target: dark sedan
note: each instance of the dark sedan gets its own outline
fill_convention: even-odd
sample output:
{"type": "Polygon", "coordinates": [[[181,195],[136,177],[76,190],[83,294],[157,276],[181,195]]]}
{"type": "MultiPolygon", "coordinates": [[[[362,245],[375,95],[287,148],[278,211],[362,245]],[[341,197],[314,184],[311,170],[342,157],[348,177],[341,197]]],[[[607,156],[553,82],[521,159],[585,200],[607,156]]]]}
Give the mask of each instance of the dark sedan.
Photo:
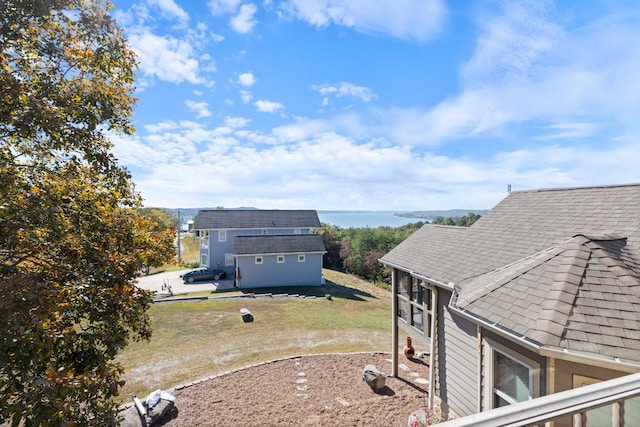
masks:
{"type": "Polygon", "coordinates": [[[180,276],[184,282],[188,282],[191,283],[195,281],[210,280],[218,280],[226,278],[226,273],[222,270],[216,270],[203,267],[189,271],[180,276]]]}

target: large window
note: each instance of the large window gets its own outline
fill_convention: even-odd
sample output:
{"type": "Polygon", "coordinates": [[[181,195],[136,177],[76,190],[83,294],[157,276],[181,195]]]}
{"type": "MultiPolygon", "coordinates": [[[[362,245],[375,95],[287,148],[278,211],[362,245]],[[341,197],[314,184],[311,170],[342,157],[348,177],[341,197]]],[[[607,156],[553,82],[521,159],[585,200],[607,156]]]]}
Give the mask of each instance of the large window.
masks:
{"type": "Polygon", "coordinates": [[[426,336],[430,338],[431,330],[430,326],[433,319],[433,289],[427,285],[421,280],[404,271],[398,271],[397,280],[397,316],[422,333],[426,336]]]}
{"type": "Polygon", "coordinates": [[[490,359],[488,364],[490,381],[488,396],[490,396],[490,408],[496,408],[530,400],[539,395],[540,372],[539,364],[528,358],[488,339],[487,346],[487,355],[490,359]]]}

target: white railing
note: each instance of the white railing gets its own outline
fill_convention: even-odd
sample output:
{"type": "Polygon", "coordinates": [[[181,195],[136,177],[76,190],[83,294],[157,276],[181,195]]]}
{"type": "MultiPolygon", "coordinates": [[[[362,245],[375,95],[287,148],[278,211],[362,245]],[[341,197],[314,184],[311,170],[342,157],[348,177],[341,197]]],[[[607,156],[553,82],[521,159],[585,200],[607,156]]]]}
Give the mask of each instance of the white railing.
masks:
{"type": "Polygon", "coordinates": [[[573,416],[573,427],[586,427],[587,411],[607,405],[612,405],[612,413],[611,426],[620,427],[624,426],[624,402],[629,399],[640,396],[640,372],[615,379],[545,396],[517,404],[491,410],[449,421],[439,424],[443,427],[463,427],[536,426],[551,425],[551,422],[562,417],[573,416]]]}

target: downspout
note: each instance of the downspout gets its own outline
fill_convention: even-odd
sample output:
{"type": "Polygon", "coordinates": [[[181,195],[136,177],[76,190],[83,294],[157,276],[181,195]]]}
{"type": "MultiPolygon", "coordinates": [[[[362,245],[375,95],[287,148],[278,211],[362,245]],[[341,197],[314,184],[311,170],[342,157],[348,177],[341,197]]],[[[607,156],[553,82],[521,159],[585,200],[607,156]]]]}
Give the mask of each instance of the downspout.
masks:
{"type": "Polygon", "coordinates": [[[434,400],[435,387],[434,380],[434,360],[436,340],[436,334],[437,328],[436,328],[438,304],[438,292],[437,287],[433,286],[432,289],[433,294],[431,320],[430,331],[431,338],[430,347],[430,358],[429,381],[429,396],[428,400],[429,408],[433,408],[434,400]]]}
{"type": "Polygon", "coordinates": [[[392,371],[391,375],[396,378],[398,377],[398,354],[399,350],[398,341],[398,318],[397,314],[398,310],[397,294],[398,288],[397,282],[398,270],[394,268],[392,270],[392,371]]]}

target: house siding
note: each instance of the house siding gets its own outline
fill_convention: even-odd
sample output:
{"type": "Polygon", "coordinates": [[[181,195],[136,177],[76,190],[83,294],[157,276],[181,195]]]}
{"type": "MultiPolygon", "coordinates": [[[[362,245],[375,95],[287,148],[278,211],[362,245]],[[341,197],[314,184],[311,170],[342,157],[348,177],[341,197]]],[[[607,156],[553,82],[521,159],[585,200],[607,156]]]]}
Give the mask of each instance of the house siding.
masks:
{"type": "Polygon", "coordinates": [[[255,255],[237,257],[238,265],[240,269],[241,278],[238,282],[238,287],[243,288],[247,288],[281,286],[321,285],[322,254],[305,254],[305,262],[298,262],[298,255],[302,254],[280,254],[286,258],[284,263],[277,263],[277,255],[260,255],[263,259],[263,264],[255,264],[255,255]]]}
{"type": "Polygon", "coordinates": [[[439,295],[437,344],[438,348],[436,384],[436,393],[447,404],[446,410],[458,416],[464,416],[478,413],[478,371],[479,363],[477,329],[475,324],[449,311],[447,304],[451,297],[451,292],[441,290],[439,295]]]}

